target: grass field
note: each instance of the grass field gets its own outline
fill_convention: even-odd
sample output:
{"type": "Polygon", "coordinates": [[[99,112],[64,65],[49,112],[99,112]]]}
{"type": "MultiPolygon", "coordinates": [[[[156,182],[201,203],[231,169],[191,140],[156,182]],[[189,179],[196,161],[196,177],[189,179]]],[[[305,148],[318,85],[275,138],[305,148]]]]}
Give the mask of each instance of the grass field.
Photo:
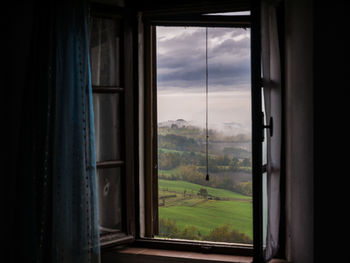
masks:
{"type": "Polygon", "coordinates": [[[159,148],[157,149],[165,153],[174,153],[183,154],[185,151],[176,150],[164,148],[159,148]]]}
{"type": "Polygon", "coordinates": [[[236,230],[252,238],[252,208],[251,197],[243,195],[226,190],[213,188],[182,181],[159,180],[159,198],[160,202],[159,211],[159,217],[176,220],[176,225],[181,229],[190,226],[194,226],[203,235],[208,235],[210,231],[222,225],[229,224],[231,228],[236,230]],[[208,200],[197,195],[200,188],[205,188],[210,196],[211,195],[225,200],[208,200]]]}
{"type": "Polygon", "coordinates": [[[158,184],[159,190],[166,190],[170,192],[174,192],[183,193],[185,189],[188,194],[192,192],[193,191],[195,195],[196,195],[201,188],[202,188],[206,189],[209,195],[221,198],[237,199],[244,200],[251,200],[251,197],[240,194],[227,190],[204,186],[184,181],[170,180],[159,179],[158,184]]]}

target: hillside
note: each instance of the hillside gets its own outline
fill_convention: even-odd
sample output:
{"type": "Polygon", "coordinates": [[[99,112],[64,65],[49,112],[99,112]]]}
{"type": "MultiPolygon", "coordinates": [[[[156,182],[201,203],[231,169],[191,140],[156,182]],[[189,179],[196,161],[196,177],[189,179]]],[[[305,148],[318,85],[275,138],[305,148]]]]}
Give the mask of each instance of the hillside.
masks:
{"type": "Polygon", "coordinates": [[[251,149],[250,136],[246,134],[240,134],[233,136],[229,136],[214,130],[209,130],[208,161],[208,170],[210,174],[210,180],[206,182],[205,178],[207,163],[205,148],[205,132],[202,128],[194,126],[182,119],[161,124],[158,128],[158,187],[159,221],[160,237],[239,243],[252,243],[252,212],[251,149]]]}
{"type": "MultiPolygon", "coordinates": [[[[244,196],[230,191],[208,187],[204,187],[199,185],[181,181],[159,180],[159,216],[163,224],[169,220],[178,230],[177,238],[181,238],[183,233],[192,229],[193,234],[192,238],[201,240],[201,237],[210,235],[214,230],[226,226],[230,226],[228,228],[244,235],[247,240],[252,239],[252,208],[251,197],[244,196]],[[208,194],[212,200],[198,195],[200,189],[206,189],[208,194]]],[[[160,236],[167,235],[161,231],[160,236]]],[[[235,243],[238,240],[230,240],[235,243]]]]}
{"type": "MultiPolygon", "coordinates": [[[[173,181],[169,180],[159,179],[158,182],[159,191],[173,192],[174,193],[183,194],[185,190],[187,194],[194,193],[192,194],[197,195],[198,191],[201,189],[206,189],[208,193],[209,196],[216,197],[223,199],[232,200],[240,200],[251,201],[251,197],[223,189],[221,189],[205,186],[200,185],[184,181],[173,181]]],[[[160,195],[159,198],[161,197],[160,195]]]]}

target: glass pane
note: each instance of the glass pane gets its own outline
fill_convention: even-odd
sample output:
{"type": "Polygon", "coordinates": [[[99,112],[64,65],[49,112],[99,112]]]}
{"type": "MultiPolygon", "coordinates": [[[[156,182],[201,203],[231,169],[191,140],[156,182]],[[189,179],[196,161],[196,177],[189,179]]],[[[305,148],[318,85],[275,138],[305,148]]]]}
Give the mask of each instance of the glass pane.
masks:
{"type": "Polygon", "coordinates": [[[268,211],[268,207],[267,190],[267,172],[263,173],[262,181],[263,185],[263,244],[264,248],[266,246],[267,228],[268,211]]]}
{"type": "Polygon", "coordinates": [[[119,94],[97,94],[93,94],[93,98],[95,122],[95,133],[96,155],[96,161],[121,160],[121,111],[120,98],[119,94]]]}
{"type": "Polygon", "coordinates": [[[185,28],[181,27],[157,27],[157,81],[158,137],[159,229],[159,237],[193,240],[253,244],[252,190],[251,107],[250,44],[250,30],[239,28],[208,28],[208,49],[206,49],[206,28],[196,27],[185,28]],[[208,166],[206,151],[206,114],[208,110],[208,166]],[[206,75],[208,75],[208,108],[206,106],[206,75]],[[208,56],[208,68],[206,68],[206,52],[208,56]],[[209,181],[206,180],[207,168],[209,172],[209,181]]]}
{"type": "MultiPolygon", "coordinates": [[[[263,245],[265,248],[266,244],[267,229],[268,209],[267,188],[267,174],[265,171],[262,176],[263,200],[262,204],[263,210],[263,245]]],[[[268,134],[267,133],[267,129],[264,129],[263,133],[264,139],[263,143],[262,144],[262,165],[265,166],[267,165],[267,138],[268,134]]],[[[262,88],[262,96],[261,94],[262,102],[262,111],[264,115],[264,122],[266,126],[266,117],[265,104],[264,91],[262,88]]]]}
{"type": "MultiPolygon", "coordinates": [[[[262,157],[262,164],[265,165],[267,164],[267,129],[264,129],[263,132],[264,139],[262,145],[262,152],[263,150],[262,157]]],[[[267,125],[267,123],[265,107],[264,88],[263,90],[262,88],[261,92],[262,106],[262,110],[264,118],[264,125],[267,125]]]]}
{"type": "Polygon", "coordinates": [[[100,220],[100,231],[117,230],[121,230],[122,224],[121,191],[121,168],[109,168],[107,169],[98,169],[97,173],[98,175],[99,212],[100,220]]]}
{"type": "Polygon", "coordinates": [[[109,86],[120,86],[120,38],[121,34],[120,29],[120,21],[116,20],[92,17],[90,21],[90,47],[91,65],[92,85],[109,86]]]}

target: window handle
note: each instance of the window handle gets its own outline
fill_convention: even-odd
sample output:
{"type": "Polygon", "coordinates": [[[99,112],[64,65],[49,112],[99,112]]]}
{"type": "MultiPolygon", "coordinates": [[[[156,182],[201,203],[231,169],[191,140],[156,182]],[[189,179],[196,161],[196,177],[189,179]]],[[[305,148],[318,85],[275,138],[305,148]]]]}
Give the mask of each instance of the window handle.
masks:
{"type": "Polygon", "coordinates": [[[270,131],[270,137],[274,136],[273,135],[273,117],[270,117],[269,124],[267,125],[263,125],[263,128],[269,129],[270,131]]]}
{"type": "MultiPolygon", "coordinates": [[[[269,129],[270,133],[270,137],[274,136],[273,135],[273,117],[270,117],[269,122],[269,124],[267,125],[264,124],[264,113],[262,113],[263,118],[262,123],[263,123],[262,128],[265,129],[269,129]]],[[[264,134],[263,136],[263,141],[264,139],[264,134]]]]}

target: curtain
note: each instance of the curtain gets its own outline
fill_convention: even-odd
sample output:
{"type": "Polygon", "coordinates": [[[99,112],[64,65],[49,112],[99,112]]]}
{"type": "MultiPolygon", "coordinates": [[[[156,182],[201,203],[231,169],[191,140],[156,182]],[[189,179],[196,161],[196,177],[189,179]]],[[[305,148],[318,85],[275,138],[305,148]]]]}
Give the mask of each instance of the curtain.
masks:
{"type": "MultiPolygon", "coordinates": [[[[11,48],[6,50],[10,59],[4,61],[9,64],[11,82],[9,88],[15,93],[12,98],[5,97],[13,101],[10,103],[15,105],[18,112],[12,110],[6,113],[20,121],[15,131],[10,130],[14,137],[11,141],[12,150],[17,152],[13,162],[14,169],[10,169],[12,174],[4,173],[4,178],[11,178],[12,184],[3,184],[9,198],[4,199],[13,209],[13,214],[7,216],[8,209],[4,218],[11,221],[4,225],[5,229],[9,229],[10,237],[6,237],[6,244],[10,244],[12,252],[7,261],[12,262],[50,262],[52,244],[51,240],[52,226],[52,157],[51,147],[53,118],[52,111],[52,80],[49,76],[48,72],[53,59],[53,22],[52,3],[48,1],[39,4],[29,0],[25,4],[17,3],[9,13],[4,10],[4,14],[11,14],[8,22],[10,31],[9,42],[11,48]],[[21,244],[21,253],[14,244],[21,244]]],[[[11,250],[5,249],[8,255],[11,250]]]]}
{"type": "Polygon", "coordinates": [[[53,146],[53,202],[54,206],[53,213],[53,247],[52,256],[53,262],[100,262],[99,243],[97,185],[94,134],[94,121],[89,56],[88,31],[87,23],[88,15],[87,5],[82,1],[64,1],[56,4],[55,11],[56,20],[55,35],[55,60],[55,114],[53,146]]]}
{"type": "Polygon", "coordinates": [[[275,7],[278,1],[270,0],[263,0],[261,7],[261,25],[262,47],[262,62],[263,84],[265,102],[266,120],[268,123],[271,116],[273,119],[273,137],[268,131],[267,136],[267,207],[268,213],[267,224],[266,247],[264,252],[264,256],[266,261],[270,260],[277,252],[279,247],[280,204],[280,179],[281,157],[281,120],[282,116],[281,93],[281,76],[279,43],[277,25],[276,9],[275,7]]]}
{"type": "Polygon", "coordinates": [[[13,150],[16,154],[13,162],[17,167],[11,173],[5,175],[14,182],[6,186],[6,195],[10,197],[8,201],[13,208],[5,219],[10,222],[6,225],[12,237],[6,242],[11,245],[12,251],[8,250],[9,262],[93,262],[100,262],[97,196],[97,183],[95,161],[94,129],[87,30],[88,11],[85,1],[52,1],[30,1],[24,5],[19,3],[11,14],[11,28],[10,43],[13,47],[7,51],[11,54],[10,75],[14,80],[10,89],[14,90],[16,97],[10,98],[18,108],[19,130],[15,132],[18,148],[13,150]],[[13,244],[19,244],[21,248],[20,254],[13,244]]]}

